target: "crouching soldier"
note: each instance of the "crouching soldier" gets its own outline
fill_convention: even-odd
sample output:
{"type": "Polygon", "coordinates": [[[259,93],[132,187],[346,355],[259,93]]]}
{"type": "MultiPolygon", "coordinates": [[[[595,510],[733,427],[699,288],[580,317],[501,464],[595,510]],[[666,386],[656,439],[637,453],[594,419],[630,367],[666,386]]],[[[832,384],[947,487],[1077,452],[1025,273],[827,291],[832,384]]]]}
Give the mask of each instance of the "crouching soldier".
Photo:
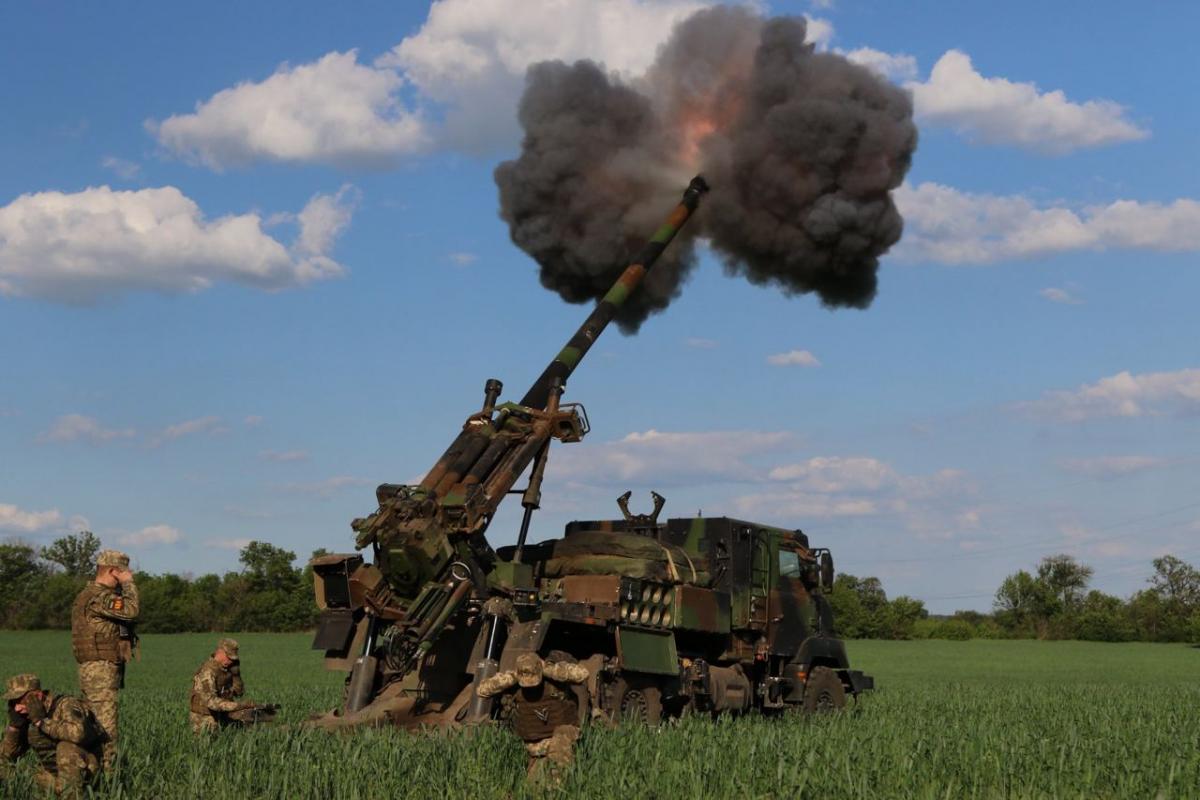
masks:
{"type": "Polygon", "coordinates": [[[278,709],[278,705],[263,705],[241,700],[244,694],[244,684],[240,674],[240,663],[237,643],[234,639],[222,638],[212,656],[203,663],[194,675],[188,716],[194,733],[215,731],[230,725],[246,725],[273,720],[278,709]]]}
{"type": "Polygon", "coordinates": [[[529,758],[528,778],[540,781],[544,762],[550,761],[550,783],[558,783],[561,779],[561,771],[573,761],[574,746],[580,735],[580,711],[577,695],[569,684],[582,684],[589,678],[589,670],[582,665],[564,662],[547,663],[534,653],[525,653],[517,657],[515,671],[501,672],[481,682],[476,692],[482,697],[494,697],[513,690],[511,720],[514,731],[525,743],[529,758]]]}
{"type": "Polygon", "coordinates": [[[22,674],[8,679],[5,696],[8,705],[9,719],[0,748],[0,760],[6,768],[31,749],[40,764],[34,780],[44,789],[58,793],[82,794],[83,786],[95,783],[101,772],[104,733],[88,703],[78,698],[43,691],[38,676],[30,674],[22,674]]]}

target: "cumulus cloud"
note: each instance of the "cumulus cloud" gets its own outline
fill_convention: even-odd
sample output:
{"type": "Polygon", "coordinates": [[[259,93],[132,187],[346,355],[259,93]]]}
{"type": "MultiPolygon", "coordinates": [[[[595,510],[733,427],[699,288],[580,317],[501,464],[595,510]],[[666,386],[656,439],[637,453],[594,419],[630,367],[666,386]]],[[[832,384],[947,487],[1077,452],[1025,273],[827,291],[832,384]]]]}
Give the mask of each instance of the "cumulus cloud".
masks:
{"type": "Polygon", "coordinates": [[[133,428],[114,429],[105,427],[95,418],[79,414],[68,414],[58,418],[47,431],[39,435],[39,441],[48,442],[63,442],[84,441],[94,444],[99,444],[115,440],[131,438],[137,434],[133,428]]]}
{"type": "Polygon", "coordinates": [[[1200,369],[1193,368],[1169,372],[1134,374],[1124,371],[1072,390],[1060,390],[1049,392],[1038,400],[1019,404],[1018,409],[1034,417],[1063,422],[1081,422],[1094,419],[1119,417],[1130,418],[1171,414],[1200,414],[1200,369]]]}
{"type": "Polygon", "coordinates": [[[59,526],[63,521],[63,515],[58,509],[52,509],[41,511],[26,511],[13,504],[0,503],[0,530],[12,532],[27,533],[34,533],[45,529],[59,526]]]}
{"type": "Polygon", "coordinates": [[[980,515],[977,509],[955,505],[968,499],[975,491],[964,472],[947,468],[928,475],[906,475],[882,460],[864,456],[845,457],[814,457],[802,462],[776,466],[768,472],[769,485],[765,490],[736,498],[734,502],[741,514],[773,515],[777,518],[823,518],[869,516],[891,516],[914,534],[944,537],[979,527],[980,515]]]}
{"type": "Polygon", "coordinates": [[[1200,252],[1200,201],[1181,198],[1167,204],[1121,200],[1105,205],[1073,209],[1061,206],[1041,207],[1022,195],[972,194],[941,184],[927,182],[914,186],[906,183],[893,193],[906,223],[904,237],[894,251],[898,259],[910,261],[930,261],[948,264],[976,264],[1022,259],[1074,251],[1101,251],[1113,249],[1150,250],[1164,252],[1200,252]]]}
{"type": "Polygon", "coordinates": [[[358,63],[356,51],[329,53],[315,62],[296,66],[282,64],[273,75],[260,82],[245,82],[221,91],[196,106],[194,113],[172,116],[160,122],[146,121],[147,129],[169,150],[217,169],[263,160],[291,162],[321,162],[356,168],[393,164],[398,157],[425,149],[430,139],[420,115],[404,107],[397,94],[405,82],[397,72],[358,63]]]}
{"type": "Polygon", "coordinates": [[[903,83],[914,80],[918,74],[918,66],[915,57],[907,54],[892,54],[867,47],[863,47],[841,53],[849,60],[873,70],[889,80],[898,83],[903,83]]]}
{"type": "Polygon", "coordinates": [[[773,366],[788,366],[817,367],[822,364],[810,351],[804,350],[793,350],[767,356],[767,363],[773,366]]]}
{"type": "Polygon", "coordinates": [[[908,82],[918,117],[927,123],[946,126],[990,144],[1008,144],[1046,153],[1059,154],[1079,149],[1145,139],[1149,132],[1128,119],[1125,107],[1108,100],[1090,100],[1080,103],[1069,100],[1062,91],[1041,91],[1035,84],[1015,82],[999,77],[985,77],[976,70],[967,54],[957,50],[949,50],[936,62],[926,82],[908,82]]]}
{"type": "Polygon", "coordinates": [[[158,545],[175,544],[183,540],[184,536],[181,531],[171,526],[163,524],[159,524],[145,527],[138,531],[118,537],[118,543],[123,546],[134,547],[149,547],[158,545]]]}
{"type": "Polygon", "coordinates": [[[650,483],[659,486],[709,482],[751,480],[762,476],[764,471],[751,463],[755,457],[791,446],[795,441],[793,435],[786,432],[738,431],[687,432],[662,432],[652,429],[644,432],[632,432],[620,440],[591,447],[587,453],[576,455],[573,448],[564,448],[555,455],[554,475],[558,478],[594,484],[650,483]]]}
{"type": "Polygon", "coordinates": [[[51,191],[22,195],[0,210],[0,295],[21,295],[68,303],[87,303],[129,291],[192,292],[203,290],[222,280],[265,289],[280,289],[343,275],[344,268],[328,256],[328,250],[349,219],[351,201],[345,188],[335,196],[316,195],[298,215],[299,233],[291,248],[263,232],[260,215],[251,213],[207,219],[197,204],[173,186],[120,192],[104,186],[73,193],[51,191]]]}
{"type": "Polygon", "coordinates": [[[1075,305],[1083,304],[1083,300],[1079,298],[1072,292],[1066,289],[1054,287],[1049,287],[1041,289],[1038,294],[1042,297],[1052,302],[1060,304],[1075,305]]]}
{"type": "Polygon", "coordinates": [[[1159,468],[1167,463],[1165,459],[1140,455],[1122,455],[1120,456],[1105,456],[1090,458],[1067,459],[1060,462],[1060,467],[1066,472],[1104,479],[1124,476],[1159,468]]]}

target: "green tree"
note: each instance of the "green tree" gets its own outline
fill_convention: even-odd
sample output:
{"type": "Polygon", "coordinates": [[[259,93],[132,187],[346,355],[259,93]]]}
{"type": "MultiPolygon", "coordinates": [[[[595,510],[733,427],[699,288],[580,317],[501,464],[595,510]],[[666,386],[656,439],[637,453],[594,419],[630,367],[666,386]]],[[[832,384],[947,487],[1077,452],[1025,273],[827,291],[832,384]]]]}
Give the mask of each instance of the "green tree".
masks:
{"type": "Polygon", "coordinates": [[[295,553],[264,542],[252,541],[240,550],[239,561],[245,568],[243,572],[252,591],[272,590],[285,592],[294,589],[301,579],[300,572],[292,565],[296,558],[295,553]]]}
{"type": "Polygon", "coordinates": [[[44,564],[38,560],[37,548],[18,540],[11,540],[0,544],[0,628],[22,628],[30,626],[35,605],[37,592],[48,571],[44,564]]]}
{"type": "Polygon", "coordinates": [[[1165,602],[1185,612],[1200,609],[1200,571],[1183,561],[1171,555],[1165,555],[1152,561],[1155,571],[1150,580],[1153,590],[1161,596],[1165,602]]]}
{"type": "Polygon", "coordinates": [[[96,559],[101,547],[101,541],[90,531],[85,531],[59,538],[41,551],[41,559],[60,566],[65,574],[77,577],[92,577],[96,571],[96,559]]]}
{"type": "Polygon", "coordinates": [[[1064,610],[1069,611],[1075,609],[1082,600],[1094,571],[1091,567],[1079,563],[1073,556],[1063,554],[1044,557],[1038,567],[1038,580],[1044,584],[1064,610]]]}

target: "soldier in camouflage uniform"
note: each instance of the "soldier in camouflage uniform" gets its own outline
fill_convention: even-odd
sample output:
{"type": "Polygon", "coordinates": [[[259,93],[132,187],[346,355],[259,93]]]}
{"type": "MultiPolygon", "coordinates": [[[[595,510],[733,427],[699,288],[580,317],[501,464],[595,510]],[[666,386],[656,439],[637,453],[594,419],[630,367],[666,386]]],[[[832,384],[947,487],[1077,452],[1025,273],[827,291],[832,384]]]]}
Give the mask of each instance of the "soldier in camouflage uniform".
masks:
{"type": "Polygon", "coordinates": [[[87,701],[43,691],[37,675],[25,674],[9,678],[4,695],[8,705],[9,721],[0,744],[0,770],[6,771],[23,755],[32,749],[40,766],[34,780],[44,789],[58,793],[82,794],[84,785],[93,784],[100,775],[103,733],[87,701]]]}
{"type": "Polygon", "coordinates": [[[495,697],[516,688],[512,698],[512,724],[515,732],[525,743],[529,757],[528,776],[535,780],[540,779],[544,762],[550,761],[551,782],[556,783],[561,777],[561,770],[572,762],[575,744],[580,734],[580,714],[577,696],[569,684],[583,684],[589,677],[589,670],[582,665],[560,661],[547,663],[534,653],[524,653],[517,658],[515,671],[504,671],[484,680],[478,686],[477,693],[482,697],[495,697]]]}
{"type": "Polygon", "coordinates": [[[205,661],[194,675],[189,705],[189,719],[194,733],[213,732],[232,724],[246,725],[273,720],[277,705],[262,705],[238,699],[244,696],[244,684],[240,674],[238,643],[234,639],[222,638],[212,656],[205,661]]]}
{"type": "Polygon", "coordinates": [[[105,768],[110,768],[115,758],[118,733],[118,692],[124,685],[125,663],[129,660],[135,640],[133,628],[140,612],[138,591],[129,568],[129,557],[120,551],[106,550],[98,555],[96,579],[79,593],[72,609],[72,640],[78,671],[81,692],[88,701],[106,734],[103,763],[105,768]]]}

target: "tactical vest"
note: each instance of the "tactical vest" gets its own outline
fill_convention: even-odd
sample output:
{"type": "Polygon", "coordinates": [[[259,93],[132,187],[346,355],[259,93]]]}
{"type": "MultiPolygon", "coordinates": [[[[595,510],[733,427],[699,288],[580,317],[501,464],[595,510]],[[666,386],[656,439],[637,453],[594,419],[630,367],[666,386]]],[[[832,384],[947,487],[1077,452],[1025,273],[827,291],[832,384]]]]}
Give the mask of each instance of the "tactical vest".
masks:
{"type": "MultiPolygon", "coordinates": [[[[217,697],[224,699],[231,699],[234,679],[232,672],[217,665],[211,659],[203,664],[200,670],[211,670],[214,680],[214,685],[217,697]]],[[[201,697],[193,688],[190,699],[190,710],[197,714],[214,714],[212,710],[207,707],[206,699],[201,697]]]]}
{"type": "Polygon", "coordinates": [[[94,582],[83,589],[77,597],[72,610],[72,641],[75,658],[80,664],[92,661],[106,661],[119,664],[124,662],[121,645],[120,626],[108,620],[89,615],[87,609],[90,602],[99,594],[110,590],[94,582]]]}
{"type": "Polygon", "coordinates": [[[516,734],[527,743],[548,739],[559,725],[579,725],[577,698],[572,691],[560,687],[551,681],[545,680],[540,686],[528,689],[518,689],[514,696],[513,727],[516,734]]]}

